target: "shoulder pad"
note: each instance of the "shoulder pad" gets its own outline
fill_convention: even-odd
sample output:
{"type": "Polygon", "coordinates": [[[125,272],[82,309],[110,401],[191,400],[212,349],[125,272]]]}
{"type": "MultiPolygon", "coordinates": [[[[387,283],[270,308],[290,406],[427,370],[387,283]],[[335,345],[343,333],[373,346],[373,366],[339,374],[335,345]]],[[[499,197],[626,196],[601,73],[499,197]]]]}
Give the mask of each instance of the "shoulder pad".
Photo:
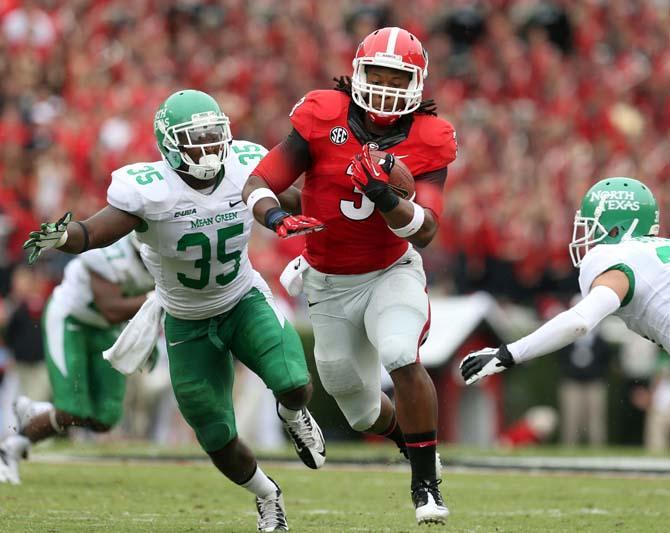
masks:
{"type": "Polygon", "coordinates": [[[412,144],[417,151],[416,156],[421,163],[420,168],[415,170],[417,175],[446,167],[456,159],[457,151],[456,135],[453,126],[448,122],[437,117],[417,115],[414,120],[410,134],[413,139],[412,144]]]}
{"type": "Polygon", "coordinates": [[[348,106],[350,101],[350,97],[341,91],[333,90],[319,90],[308,93],[308,98],[313,100],[314,104],[313,108],[315,117],[320,120],[332,120],[341,114],[343,106],[348,106]]]}
{"type": "Polygon", "coordinates": [[[350,99],[346,94],[340,91],[332,90],[319,90],[309,92],[295,104],[289,115],[289,116],[294,127],[304,139],[309,140],[313,127],[314,120],[325,121],[329,121],[334,119],[342,113],[344,107],[348,107],[350,99]]]}
{"type": "Polygon", "coordinates": [[[445,151],[452,152],[454,156],[451,160],[455,159],[455,155],[457,149],[456,135],[453,125],[445,120],[438,117],[423,115],[417,115],[415,118],[415,123],[418,128],[419,137],[422,142],[433,147],[444,147],[445,151]]]}
{"type": "Polygon", "coordinates": [[[171,189],[167,173],[172,172],[163,161],[149,163],[136,163],[124,166],[112,172],[112,181],[107,192],[107,200],[109,204],[119,209],[140,217],[147,215],[154,215],[170,209],[177,202],[177,197],[171,189]]]}
{"type": "Polygon", "coordinates": [[[232,141],[229,154],[224,164],[225,170],[225,175],[224,179],[228,179],[232,183],[241,191],[249,176],[263,157],[269,152],[264,146],[250,141],[237,139],[232,141]]]}
{"type": "Polygon", "coordinates": [[[579,279],[580,290],[584,296],[588,293],[595,278],[612,267],[619,264],[625,263],[624,257],[626,253],[619,244],[600,244],[589,250],[585,255],[580,266],[579,279]]]}

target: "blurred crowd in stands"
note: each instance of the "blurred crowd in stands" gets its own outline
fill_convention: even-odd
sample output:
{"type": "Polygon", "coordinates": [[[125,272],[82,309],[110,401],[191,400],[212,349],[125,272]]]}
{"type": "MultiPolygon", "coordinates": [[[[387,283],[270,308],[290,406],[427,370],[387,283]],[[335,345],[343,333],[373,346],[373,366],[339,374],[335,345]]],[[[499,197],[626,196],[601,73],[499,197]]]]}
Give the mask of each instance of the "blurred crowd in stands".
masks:
{"type": "MultiPolygon", "coordinates": [[[[592,181],[608,175],[629,175],[645,180],[655,191],[662,207],[667,206],[665,182],[670,178],[670,2],[663,0],[629,2],[508,0],[442,2],[438,0],[401,1],[233,0],[218,1],[192,0],[161,2],[154,0],[7,0],[0,4],[0,241],[0,292],[8,292],[8,267],[22,260],[21,245],[28,230],[71,209],[82,219],[102,205],[111,170],[128,162],[157,159],[151,120],[159,102],[176,88],[191,87],[213,92],[232,119],[234,135],[272,146],[288,132],[287,112],[307,90],[332,86],[332,77],[351,73],[351,58],[360,39],[379,25],[400,25],[417,34],[429,52],[430,60],[425,96],[437,100],[439,112],[457,127],[460,155],[450,169],[440,238],[425,254],[432,284],[454,292],[484,289],[498,295],[527,301],[544,291],[573,291],[574,275],[566,250],[576,203],[592,181]]],[[[281,265],[267,247],[278,246],[277,254],[291,256],[295,243],[286,253],[274,240],[264,241],[261,263],[281,265]]]]}
{"type": "MultiPolygon", "coordinates": [[[[661,207],[663,235],[669,222],[670,135],[670,0],[604,1],[476,0],[369,0],[252,0],[5,0],[0,3],[0,331],[19,310],[24,321],[37,320],[53,285],[58,282],[66,257],[54,253],[13,283],[10,276],[25,259],[21,246],[29,231],[69,209],[81,220],[103,206],[111,171],[126,163],[159,158],[152,131],[152,117],[161,100],[176,89],[190,87],[213,93],[231,119],[234,136],[274,146],[291,128],[287,115],[294,103],[308,90],[331,87],[335,76],[351,74],[351,59],[360,40],[378,26],[399,25],[417,34],[429,52],[429,72],[423,97],[436,99],[439,113],[454,124],[459,138],[459,159],[450,166],[439,238],[423,253],[432,291],[453,294],[485,289],[499,298],[536,305],[545,294],[571,295],[576,289],[576,276],[567,252],[577,202],[592,182],[605,176],[624,175],[644,180],[654,190],[661,207]]],[[[252,261],[273,283],[285,263],[301,250],[299,240],[282,242],[261,232],[251,245],[252,261]]]]}

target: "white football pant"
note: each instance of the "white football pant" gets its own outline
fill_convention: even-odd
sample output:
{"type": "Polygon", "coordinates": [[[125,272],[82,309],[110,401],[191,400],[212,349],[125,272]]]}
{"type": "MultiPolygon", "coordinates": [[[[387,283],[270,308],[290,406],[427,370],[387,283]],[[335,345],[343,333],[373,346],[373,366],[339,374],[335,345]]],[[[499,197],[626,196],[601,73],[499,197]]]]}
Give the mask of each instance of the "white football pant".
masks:
{"type": "Polygon", "coordinates": [[[380,413],[380,361],[389,372],[418,361],[418,346],[427,334],[429,325],[429,304],[426,289],[426,279],[420,255],[411,247],[402,257],[387,269],[360,275],[336,275],[324,274],[309,267],[303,275],[304,289],[309,305],[309,313],[315,336],[315,359],[320,379],[326,391],[334,397],[351,427],[358,431],[367,430],[375,423],[380,413]]]}

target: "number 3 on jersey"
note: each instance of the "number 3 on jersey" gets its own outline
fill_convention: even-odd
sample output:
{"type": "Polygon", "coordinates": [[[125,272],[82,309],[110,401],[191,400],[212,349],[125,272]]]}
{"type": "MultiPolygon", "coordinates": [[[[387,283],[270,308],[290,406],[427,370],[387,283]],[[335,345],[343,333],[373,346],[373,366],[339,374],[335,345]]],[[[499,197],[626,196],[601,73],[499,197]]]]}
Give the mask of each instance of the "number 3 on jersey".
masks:
{"type": "MultiPolygon", "coordinates": [[[[202,289],[210,283],[211,261],[211,252],[212,248],[210,240],[207,235],[201,232],[185,234],[178,240],[177,251],[183,251],[191,247],[201,247],[202,257],[194,261],[194,267],[200,271],[200,278],[192,278],[181,272],[177,273],[177,277],[180,283],[186,287],[194,289],[202,289]]],[[[233,271],[216,275],[215,280],[218,285],[225,285],[233,281],[239,271],[241,251],[237,250],[226,254],[226,240],[242,234],[244,229],[243,223],[232,226],[218,229],[216,249],[218,261],[223,264],[234,261],[233,271]]]]}
{"type": "Polygon", "coordinates": [[[359,221],[367,219],[373,214],[375,207],[374,203],[365,196],[362,191],[355,187],[353,191],[356,195],[360,195],[360,200],[340,200],[340,210],[345,217],[355,221],[359,221]]]}

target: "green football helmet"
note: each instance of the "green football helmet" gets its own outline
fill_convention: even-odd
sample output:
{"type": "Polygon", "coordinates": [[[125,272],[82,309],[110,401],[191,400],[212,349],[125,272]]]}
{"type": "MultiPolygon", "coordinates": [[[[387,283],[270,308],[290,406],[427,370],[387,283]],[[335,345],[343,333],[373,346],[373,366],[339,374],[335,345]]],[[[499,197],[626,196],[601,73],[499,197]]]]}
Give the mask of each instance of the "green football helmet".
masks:
{"type": "Polygon", "coordinates": [[[597,244],[615,244],[632,237],[657,235],[659,230],[659,210],[655,199],[650,189],[638,180],[625,177],[613,177],[604,179],[592,186],[583,198],[580,208],[575,215],[572,241],[569,246],[570,254],[574,265],[578,268],[589,249],[597,244]]]}
{"type": "Polygon", "coordinates": [[[227,155],[232,137],[229,118],[222,112],[217,102],[208,94],[195,90],[181,90],[168,97],[157,110],[154,120],[154,131],[159,149],[164,159],[173,169],[185,172],[197,179],[206,180],[214,178],[220,170],[227,155]],[[212,147],[218,147],[217,153],[212,153],[212,147]]]}

